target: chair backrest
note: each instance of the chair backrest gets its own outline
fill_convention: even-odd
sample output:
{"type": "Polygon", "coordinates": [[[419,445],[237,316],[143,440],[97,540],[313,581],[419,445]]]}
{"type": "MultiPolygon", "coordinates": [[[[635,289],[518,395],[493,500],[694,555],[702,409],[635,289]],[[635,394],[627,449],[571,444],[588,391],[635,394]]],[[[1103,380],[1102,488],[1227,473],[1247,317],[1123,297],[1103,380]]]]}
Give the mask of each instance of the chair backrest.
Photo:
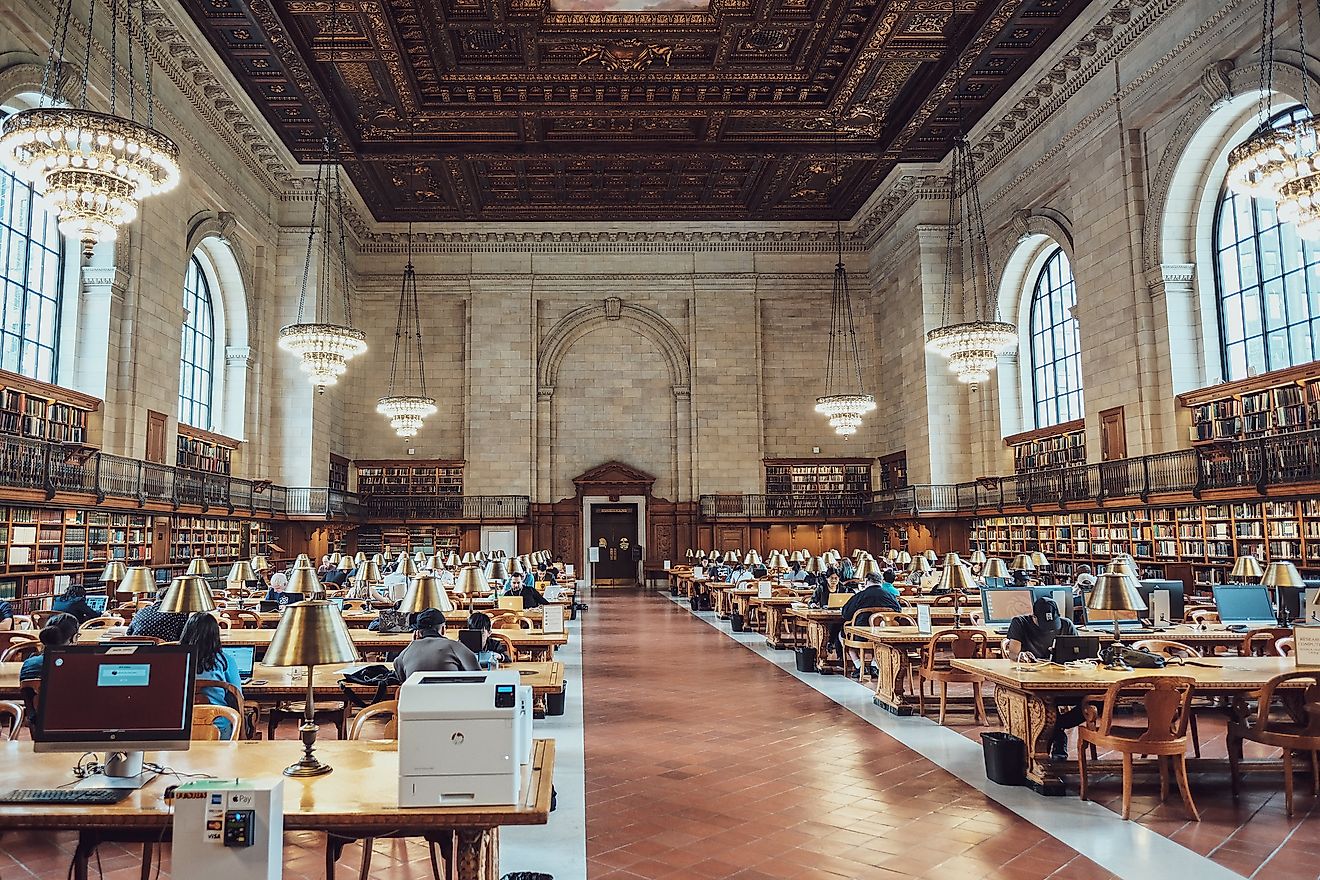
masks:
{"type": "Polygon", "coordinates": [[[229,608],[220,612],[221,617],[230,621],[232,627],[251,629],[261,628],[262,618],[258,613],[247,609],[237,609],[229,608]]]}
{"type": "Polygon", "coordinates": [[[1273,677],[1261,688],[1258,712],[1254,725],[1257,730],[1272,732],[1277,736],[1281,732],[1289,735],[1320,740],[1320,672],[1312,670],[1283,673],[1273,677]],[[1286,718],[1272,719],[1270,711],[1278,689],[1287,683],[1299,679],[1309,680],[1310,684],[1304,687],[1283,689],[1280,696],[1288,710],[1286,718]],[[1277,731],[1272,729],[1286,724],[1286,731],[1277,731]]]}
{"type": "Polygon", "coordinates": [[[492,633],[490,638],[503,644],[505,654],[509,657],[511,661],[516,661],[519,655],[515,646],[511,638],[501,633],[492,633]]]}
{"type": "Polygon", "coordinates": [[[369,723],[377,721],[386,716],[390,716],[390,720],[386,723],[383,731],[385,735],[382,739],[397,739],[398,713],[398,700],[387,700],[368,706],[354,717],[347,739],[354,740],[362,739],[364,731],[369,723]]]}
{"type": "Polygon", "coordinates": [[[346,599],[343,604],[343,611],[356,611],[358,612],[365,611],[367,606],[367,601],[360,599],[346,599]]]}
{"type": "Polygon", "coordinates": [[[15,643],[29,641],[38,641],[37,633],[30,631],[2,631],[0,634],[0,651],[15,643]]]}
{"type": "Polygon", "coordinates": [[[218,688],[225,692],[227,704],[235,708],[241,714],[246,711],[244,697],[240,689],[228,682],[218,680],[200,679],[195,682],[194,691],[194,704],[201,704],[200,692],[202,688],[218,688]]]}
{"type": "Polygon", "coordinates": [[[988,639],[984,631],[969,629],[946,629],[933,634],[928,641],[924,651],[925,656],[923,665],[928,669],[933,669],[939,661],[954,659],[977,659],[985,657],[988,639]]]}
{"type": "Polygon", "coordinates": [[[32,640],[21,640],[11,643],[0,655],[0,662],[21,662],[42,652],[40,641],[32,640]]]}
{"type": "Polygon", "coordinates": [[[496,614],[491,617],[492,629],[497,629],[514,628],[518,626],[519,616],[511,613],[496,614]]]}
{"type": "Polygon", "coordinates": [[[14,701],[0,701],[0,719],[8,719],[8,739],[16,739],[23,724],[25,713],[23,705],[14,701]]]}
{"type": "Polygon", "coordinates": [[[1280,656],[1288,657],[1293,655],[1295,648],[1295,642],[1293,637],[1284,637],[1276,640],[1274,646],[1276,653],[1280,656]]]}
{"type": "Polygon", "coordinates": [[[1209,610],[1196,610],[1188,612],[1187,616],[1194,624],[1202,624],[1221,623],[1218,611],[1209,610]]]}
{"type": "Polygon", "coordinates": [[[38,610],[32,612],[32,618],[35,628],[39,629],[43,628],[48,620],[56,613],[52,610],[38,610]]]}
{"type": "Polygon", "coordinates": [[[1101,735],[1107,735],[1114,722],[1115,709],[1121,700],[1129,704],[1137,700],[1143,704],[1147,727],[1138,739],[1148,742],[1170,742],[1186,736],[1190,715],[1190,705],[1194,689],[1194,678],[1186,676],[1160,675],[1156,676],[1134,676],[1115,682],[1106,690],[1097,725],[1101,735]]]}
{"type": "Polygon", "coordinates": [[[120,626],[124,626],[128,623],[124,618],[112,615],[104,615],[89,620],[81,624],[80,629],[86,630],[91,629],[102,629],[120,626]]]}
{"type": "Polygon", "coordinates": [[[191,728],[191,739],[195,741],[218,741],[223,739],[220,729],[214,724],[215,720],[222,718],[228,720],[230,725],[229,739],[233,739],[240,729],[242,722],[239,712],[227,706],[203,704],[194,706],[192,711],[191,728]]]}
{"type": "Polygon", "coordinates": [[[14,630],[19,631],[35,631],[36,628],[33,619],[31,615],[14,615],[14,630]]]}
{"type": "Polygon", "coordinates": [[[1183,659],[1193,658],[1202,656],[1201,652],[1189,645],[1175,641],[1156,639],[1149,639],[1135,642],[1132,647],[1137,650],[1145,650],[1158,655],[1166,659],[1174,658],[1183,659]]]}
{"type": "Polygon", "coordinates": [[[1271,656],[1276,654],[1274,647],[1278,639],[1292,636],[1292,628],[1260,628],[1247,633],[1239,647],[1239,653],[1243,656],[1271,656]]]}

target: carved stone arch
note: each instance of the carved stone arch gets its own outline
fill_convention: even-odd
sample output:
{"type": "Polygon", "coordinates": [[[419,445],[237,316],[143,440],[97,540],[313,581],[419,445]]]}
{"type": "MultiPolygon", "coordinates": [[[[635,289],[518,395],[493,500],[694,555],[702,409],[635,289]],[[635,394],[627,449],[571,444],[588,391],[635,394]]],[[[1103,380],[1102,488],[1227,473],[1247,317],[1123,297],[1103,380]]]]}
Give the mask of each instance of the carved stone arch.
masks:
{"type": "Polygon", "coordinates": [[[254,320],[250,269],[244,252],[235,235],[237,228],[234,216],[226,212],[203,211],[190,218],[183,255],[185,273],[189,262],[196,254],[212,292],[212,305],[219,331],[215,355],[214,374],[216,378],[212,411],[213,425],[207,427],[240,439],[245,435],[247,389],[252,353],[249,334],[254,320]]]}
{"type": "Polygon", "coordinates": [[[247,326],[251,326],[254,320],[253,297],[253,271],[244,246],[237,234],[239,227],[233,214],[228,212],[202,211],[190,218],[185,249],[189,255],[207,238],[216,238],[223,242],[231,253],[243,288],[247,326]]]}
{"type": "Polygon", "coordinates": [[[634,330],[655,344],[665,358],[669,369],[671,384],[675,389],[690,387],[690,370],[687,346],[673,326],[662,316],[647,308],[626,303],[618,298],[610,298],[601,303],[578,308],[561,318],[550,330],[541,342],[538,366],[538,386],[553,389],[564,357],[579,338],[611,321],[618,321],[634,330]]]}
{"type": "MultiPolygon", "coordinates": [[[[44,70],[44,65],[36,61],[20,60],[0,68],[0,103],[8,101],[18,95],[28,93],[37,93],[41,92],[44,70]]],[[[79,68],[66,62],[60,65],[61,75],[56,85],[58,97],[66,103],[74,103],[78,98],[82,89],[79,83],[81,76],[79,68]]],[[[27,54],[16,54],[8,57],[32,58],[27,54]]]]}

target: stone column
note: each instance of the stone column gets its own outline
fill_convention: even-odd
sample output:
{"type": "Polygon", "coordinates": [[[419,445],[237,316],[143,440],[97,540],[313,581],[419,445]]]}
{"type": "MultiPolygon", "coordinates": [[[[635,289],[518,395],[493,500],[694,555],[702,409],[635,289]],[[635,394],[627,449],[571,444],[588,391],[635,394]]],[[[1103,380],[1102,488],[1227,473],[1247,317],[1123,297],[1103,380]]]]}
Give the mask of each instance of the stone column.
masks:
{"type": "Polygon", "coordinates": [[[553,470],[552,454],[553,446],[552,430],[554,386],[539,386],[537,392],[537,447],[535,451],[537,458],[537,467],[535,493],[533,501],[543,503],[553,502],[551,481],[553,470]]]}
{"type": "Polygon", "coordinates": [[[219,431],[237,439],[246,439],[245,415],[246,411],[246,397],[248,374],[253,357],[251,346],[227,346],[225,350],[225,371],[221,404],[223,409],[219,423],[219,431]]]}
{"type": "Polygon", "coordinates": [[[125,415],[124,408],[114,405],[121,386],[121,367],[125,353],[131,358],[131,346],[126,346],[122,337],[125,295],[129,281],[128,274],[114,267],[85,267],[81,274],[81,285],[77,305],[77,322],[70,376],[66,381],[72,388],[103,399],[102,444],[120,452],[127,452],[130,426],[118,424],[119,415],[125,415]]]}
{"type": "Polygon", "coordinates": [[[691,390],[689,386],[674,386],[674,434],[676,446],[675,453],[676,473],[674,482],[676,502],[692,500],[691,418],[691,390]]]}

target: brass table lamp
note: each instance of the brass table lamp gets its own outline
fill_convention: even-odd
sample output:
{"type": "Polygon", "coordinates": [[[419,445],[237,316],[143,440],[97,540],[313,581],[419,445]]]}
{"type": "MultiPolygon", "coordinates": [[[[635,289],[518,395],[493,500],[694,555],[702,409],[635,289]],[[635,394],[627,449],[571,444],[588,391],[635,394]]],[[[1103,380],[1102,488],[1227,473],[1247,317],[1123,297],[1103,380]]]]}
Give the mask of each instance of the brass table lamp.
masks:
{"type": "Polygon", "coordinates": [[[1050,564],[1046,555],[1038,549],[1030,554],[1031,561],[1037,570],[1041,569],[1048,568],[1050,564]]]}
{"type": "Polygon", "coordinates": [[[871,574],[880,575],[880,565],[869,555],[862,558],[859,563],[855,574],[857,578],[864,580],[871,574]]]}
{"type": "Polygon", "coordinates": [[[192,559],[186,572],[187,575],[206,577],[212,575],[212,570],[208,562],[203,557],[196,557],[192,559]]]}
{"type": "Polygon", "coordinates": [[[412,581],[401,601],[398,610],[408,614],[416,614],[429,609],[434,609],[444,612],[450,612],[455,610],[454,604],[436,576],[429,574],[422,574],[412,581]]]}
{"type": "Polygon", "coordinates": [[[307,599],[325,599],[326,592],[315,571],[310,568],[295,568],[289,572],[286,592],[301,594],[307,599]]]}
{"type": "Polygon", "coordinates": [[[961,627],[961,602],[964,591],[975,590],[975,582],[970,570],[966,565],[959,561],[956,553],[948,553],[941,573],[940,586],[942,591],[952,593],[954,598],[955,628],[961,627]]]}
{"type": "Polygon", "coordinates": [[[984,566],[987,561],[987,556],[983,550],[978,549],[972,551],[969,555],[968,560],[970,564],[984,566]]]}
{"type": "Polygon", "coordinates": [[[476,594],[487,592],[489,588],[485,577],[479,566],[472,565],[462,567],[456,583],[456,589],[467,596],[469,613],[473,611],[476,594]]]}
{"type": "Polygon", "coordinates": [[[331,772],[332,768],[315,758],[314,749],[318,729],[315,720],[314,668],[319,665],[354,662],[359,658],[346,624],[334,605],[324,600],[311,600],[287,605],[265,654],[263,663],[270,666],[290,667],[307,666],[307,685],[303,721],[299,729],[304,749],[303,759],[285,768],[284,774],[293,777],[313,777],[331,772]]]}
{"type": "Polygon", "coordinates": [[[246,560],[241,560],[233,563],[226,579],[226,585],[233,589],[245,589],[247,582],[257,579],[250,562],[246,560]]]}
{"type": "Polygon", "coordinates": [[[162,599],[160,611],[164,613],[190,614],[195,613],[210,613],[216,607],[208,585],[200,575],[184,575],[173,578],[162,599]]]}
{"type": "Polygon", "coordinates": [[[107,594],[114,594],[117,590],[119,584],[123,581],[127,574],[127,568],[123,561],[113,560],[107,563],[100,576],[100,580],[106,585],[107,594]]]}
{"type": "Polygon", "coordinates": [[[893,561],[900,566],[907,566],[911,565],[913,558],[907,550],[899,550],[893,561]]]}
{"type": "Polygon", "coordinates": [[[1014,571],[1023,571],[1030,572],[1035,571],[1037,567],[1031,555],[1027,553],[1017,553],[1008,567],[1014,571]]]}
{"type": "Polygon", "coordinates": [[[1092,610],[1115,612],[1113,619],[1114,641],[1108,649],[1107,668],[1114,670],[1130,670],[1130,666],[1123,661],[1121,650],[1120,620],[1116,612],[1137,612],[1145,610],[1147,606],[1138,589],[1136,579],[1110,570],[1100,575],[1088,598],[1087,607],[1092,610]]]}
{"type": "Polygon", "coordinates": [[[1241,582],[1249,582],[1262,578],[1265,573],[1258,559],[1253,555],[1237,557],[1229,576],[1241,582]]]}
{"type": "Polygon", "coordinates": [[[994,578],[1007,580],[1011,577],[1011,573],[1003,560],[996,557],[989,557],[984,563],[982,569],[982,576],[985,578],[994,578]]]}
{"type": "Polygon", "coordinates": [[[124,579],[118,584],[117,593],[128,593],[136,596],[151,595],[155,593],[157,589],[153,574],[147,567],[135,566],[128,569],[124,579]]]}

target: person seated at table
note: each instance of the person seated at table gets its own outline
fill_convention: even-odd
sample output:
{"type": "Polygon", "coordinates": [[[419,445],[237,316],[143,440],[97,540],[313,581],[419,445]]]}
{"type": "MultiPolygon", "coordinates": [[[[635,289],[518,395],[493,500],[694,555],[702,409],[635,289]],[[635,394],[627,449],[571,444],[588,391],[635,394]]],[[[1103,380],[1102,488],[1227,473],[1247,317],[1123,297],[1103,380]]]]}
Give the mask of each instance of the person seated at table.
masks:
{"type": "MultiPolygon", "coordinates": [[[[1010,621],[1007,635],[1002,648],[1004,657],[1022,662],[1033,662],[1038,659],[1050,659],[1056,636],[1077,636],[1077,629],[1071,620],[1061,615],[1055,601],[1046,595],[1035,600],[1032,614],[1015,616],[1010,621]]],[[[1082,706],[1075,706],[1065,711],[1060,707],[1051,744],[1051,757],[1056,760],[1067,760],[1067,731],[1083,721],[1082,706]]]]}
{"type": "Polygon", "coordinates": [[[827,607],[829,593],[846,593],[851,591],[843,585],[840,573],[836,568],[830,566],[819,581],[812,595],[811,605],[820,608],[827,607]]]}
{"type": "Polygon", "coordinates": [[[442,566],[435,570],[434,574],[438,580],[441,586],[447,589],[453,588],[456,584],[456,579],[454,573],[446,567],[442,566]]]}
{"type": "MultiPolygon", "coordinates": [[[[216,618],[206,613],[194,613],[188,619],[179,638],[180,644],[192,647],[196,657],[196,671],[195,676],[198,681],[216,681],[229,683],[242,693],[242,683],[240,673],[236,665],[230,663],[222,650],[220,628],[216,618]]],[[[197,691],[197,702],[206,705],[227,706],[234,709],[239,708],[225,689],[218,687],[203,687],[197,691]]],[[[230,740],[234,734],[229,719],[218,718],[212,723],[219,730],[222,740],[230,740]]]]}
{"type": "Polygon", "coordinates": [[[12,631],[15,625],[14,616],[12,605],[8,601],[0,600],[0,631],[12,631]]]}
{"type": "Polygon", "coordinates": [[[395,674],[401,682],[405,682],[411,674],[418,672],[464,671],[478,671],[480,667],[476,654],[459,642],[447,638],[444,633],[445,623],[444,613],[437,609],[431,608],[418,613],[414,619],[414,640],[399,655],[394,662],[395,674]]]}
{"type": "Polygon", "coordinates": [[[101,615],[90,607],[86,600],[86,588],[79,584],[69,586],[63,594],[55,597],[52,601],[51,610],[73,615],[81,623],[101,615]]]}
{"type": "Polygon", "coordinates": [[[147,636],[159,638],[166,642],[178,642],[188,618],[188,614],[178,613],[169,613],[161,611],[161,603],[166,588],[162,587],[156,594],[155,603],[137,611],[129,625],[127,634],[131,636],[147,636]]]}
{"type": "Polygon", "coordinates": [[[347,582],[350,572],[336,567],[334,567],[322,577],[322,581],[327,585],[332,585],[338,587],[342,586],[347,582]]]}
{"type": "Polygon", "coordinates": [[[855,567],[850,557],[844,557],[840,564],[840,575],[843,580],[847,581],[855,579],[855,567]]]}
{"type": "Polygon", "coordinates": [[[386,599],[395,604],[400,603],[407,591],[409,578],[399,570],[404,563],[400,560],[395,569],[385,576],[380,586],[380,590],[386,599]]]}
{"type": "Polygon", "coordinates": [[[1085,622],[1084,609],[1086,596],[1097,583],[1097,579],[1093,572],[1092,567],[1088,564],[1081,564],[1075,569],[1075,573],[1072,592],[1073,596],[1073,602],[1072,617],[1075,622],[1085,622]]]}
{"type": "Polygon", "coordinates": [[[843,627],[852,622],[854,615],[861,611],[869,609],[899,611],[901,608],[896,595],[884,589],[884,584],[880,575],[875,573],[867,575],[863,589],[853,595],[841,609],[839,620],[829,623],[829,642],[833,651],[842,651],[841,637],[843,627]]]}
{"type": "Polygon", "coordinates": [[[506,643],[492,638],[493,627],[491,617],[483,612],[473,612],[466,621],[466,629],[482,633],[483,641],[483,652],[490,652],[495,660],[501,663],[510,663],[513,659],[508,656],[506,643]]]}
{"type": "Polygon", "coordinates": [[[756,564],[751,567],[750,574],[752,579],[757,580],[765,579],[769,577],[768,569],[762,564],[756,564]]]}
{"type": "MultiPolygon", "coordinates": [[[[73,615],[61,612],[52,615],[38,635],[43,650],[50,648],[67,646],[76,642],[79,632],[79,621],[73,615]]],[[[44,661],[43,655],[39,653],[24,660],[19,672],[19,681],[41,678],[44,661]]]]}
{"type": "Polygon", "coordinates": [[[503,594],[512,597],[521,596],[523,600],[523,607],[525,611],[547,604],[547,599],[533,586],[529,586],[515,578],[510,581],[503,594]]]}
{"type": "Polygon", "coordinates": [[[792,582],[804,582],[808,580],[809,575],[798,561],[795,560],[790,563],[790,571],[785,575],[785,579],[792,582]]]}
{"type": "Polygon", "coordinates": [[[558,575],[566,572],[565,564],[562,556],[556,555],[552,561],[551,566],[558,575]]]}
{"type": "Polygon", "coordinates": [[[896,585],[896,574],[893,569],[886,569],[881,576],[881,588],[888,594],[901,606],[901,593],[899,589],[896,585]]]}

